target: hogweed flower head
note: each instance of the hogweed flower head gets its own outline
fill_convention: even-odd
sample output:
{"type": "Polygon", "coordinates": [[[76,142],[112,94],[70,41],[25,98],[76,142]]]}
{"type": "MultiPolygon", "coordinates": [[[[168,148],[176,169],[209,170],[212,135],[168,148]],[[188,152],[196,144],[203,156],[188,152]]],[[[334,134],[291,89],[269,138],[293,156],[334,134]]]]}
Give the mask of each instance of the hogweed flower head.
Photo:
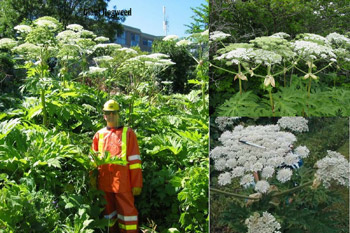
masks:
{"type": "Polygon", "coordinates": [[[227,125],[232,125],[234,121],[238,120],[239,119],[241,118],[239,117],[218,117],[215,119],[215,123],[219,125],[218,126],[220,130],[224,130],[227,125]]]}
{"type": "Polygon", "coordinates": [[[292,131],[301,133],[302,132],[307,132],[309,131],[308,124],[308,120],[302,117],[282,117],[278,120],[277,124],[280,125],[281,128],[285,129],[289,129],[292,131]]]}
{"type": "Polygon", "coordinates": [[[15,30],[21,33],[28,33],[32,31],[32,28],[30,26],[26,25],[18,25],[14,27],[15,30]]]}
{"type": "Polygon", "coordinates": [[[245,220],[245,224],[247,225],[248,229],[248,233],[280,233],[282,232],[278,231],[281,227],[273,215],[267,212],[263,212],[262,216],[261,217],[259,213],[255,212],[252,216],[245,220]]]}
{"type": "Polygon", "coordinates": [[[215,32],[211,32],[209,38],[210,41],[220,41],[232,35],[219,31],[213,31],[215,32]]]}
{"type": "Polygon", "coordinates": [[[78,32],[83,30],[83,26],[82,26],[78,24],[69,24],[67,27],[67,29],[69,29],[73,31],[78,32]]]}
{"type": "Polygon", "coordinates": [[[165,37],[161,40],[166,41],[174,41],[180,38],[176,35],[169,35],[165,37]]]}
{"type": "Polygon", "coordinates": [[[270,185],[267,181],[263,180],[261,180],[257,182],[255,186],[255,191],[262,193],[267,193],[268,189],[269,191],[270,185]]]}
{"type": "Polygon", "coordinates": [[[316,172],[316,176],[322,181],[323,185],[327,188],[331,185],[331,181],[334,181],[341,185],[349,187],[349,178],[350,174],[349,167],[349,162],[344,156],[337,152],[328,150],[327,152],[328,154],[326,157],[316,162],[317,171],[316,172]]]}
{"type": "Polygon", "coordinates": [[[0,49],[10,49],[16,46],[17,42],[15,40],[8,38],[4,38],[0,39],[0,49]]]}

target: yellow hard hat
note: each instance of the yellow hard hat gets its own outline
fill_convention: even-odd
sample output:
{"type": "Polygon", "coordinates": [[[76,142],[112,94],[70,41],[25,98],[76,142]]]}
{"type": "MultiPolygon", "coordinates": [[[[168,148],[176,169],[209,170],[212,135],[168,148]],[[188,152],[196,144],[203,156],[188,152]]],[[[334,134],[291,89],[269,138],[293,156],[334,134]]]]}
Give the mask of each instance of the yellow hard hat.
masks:
{"type": "Polygon", "coordinates": [[[104,104],[103,111],[119,111],[119,104],[114,100],[109,100],[104,104]]]}

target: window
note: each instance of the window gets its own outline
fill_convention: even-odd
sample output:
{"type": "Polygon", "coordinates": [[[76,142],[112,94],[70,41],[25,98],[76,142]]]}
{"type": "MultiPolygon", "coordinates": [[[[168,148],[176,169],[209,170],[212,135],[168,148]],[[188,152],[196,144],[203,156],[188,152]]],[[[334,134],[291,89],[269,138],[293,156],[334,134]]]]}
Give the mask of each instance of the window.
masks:
{"type": "Polygon", "coordinates": [[[131,33],[131,45],[129,46],[138,46],[140,41],[140,36],[137,34],[131,33]]]}
{"type": "Polygon", "coordinates": [[[148,47],[152,47],[152,45],[153,41],[151,40],[146,41],[148,42],[148,47]]]}
{"type": "Polygon", "coordinates": [[[126,44],[126,32],[124,31],[121,35],[117,37],[117,42],[116,43],[124,45],[126,44]]]}
{"type": "Polygon", "coordinates": [[[147,40],[143,40],[143,44],[144,46],[148,46],[148,41],[147,40]]]}

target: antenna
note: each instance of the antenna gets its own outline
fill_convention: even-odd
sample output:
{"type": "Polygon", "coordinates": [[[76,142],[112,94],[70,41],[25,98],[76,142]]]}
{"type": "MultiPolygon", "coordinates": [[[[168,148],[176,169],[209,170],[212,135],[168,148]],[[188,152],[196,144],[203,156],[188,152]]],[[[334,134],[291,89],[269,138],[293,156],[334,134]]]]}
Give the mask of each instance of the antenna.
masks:
{"type": "Polygon", "coordinates": [[[169,25],[168,17],[166,15],[166,9],[164,5],[163,7],[163,29],[165,33],[165,36],[167,36],[168,30],[168,23],[169,25]]]}

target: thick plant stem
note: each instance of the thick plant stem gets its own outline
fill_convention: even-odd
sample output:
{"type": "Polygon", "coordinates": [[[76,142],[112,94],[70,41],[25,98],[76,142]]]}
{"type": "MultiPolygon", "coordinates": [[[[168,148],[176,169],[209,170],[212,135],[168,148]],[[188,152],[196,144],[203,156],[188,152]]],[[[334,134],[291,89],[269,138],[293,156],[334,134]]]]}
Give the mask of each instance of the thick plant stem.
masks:
{"type": "Polygon", "coordinates": [[[41,101],[43,112],[43,125],[47,127],[48,120],[47,119],[46,103],[45,102],[45,90],[43,89],[41,89],[41,101]]]}
{"type": "Polygon", "coordinates": [[[313,181],[310,181],[308,182],[293,188],[286,190],[285,191],[273,194],[272,197],[275,197],[283,195],[289,193],[298,191],[298,190],[303,188],[307,186],[309,186],[313,184],[313,181]]]}
{"type": "MultiPolygon", "coordinates": [[[[242,95],[242,82],[241,84],[242,80],[239,78],[238,77],[239,81],[240,95],[242,95]]],[[[238,75],[242,74],[241,73],[241,66],[239,62],[238,67],[238,75]]]]}
{"type": "Polygon", "coordinates": [[[309,80],[308,91],[308,99],[310,97],[311,85],[311,81],[312,81],[310,76],[309,80]]]}
{"type": "Polygon", "coordinates": [[[210,191],[224,194],[232,196],[239,198],[246,199],[258,200],[261,198],[255,197],[251,197],[247,196],[234,193],[226,192],[227,191],[222,191],[218,189],[212,188],[210,188],[210,191]]]}
{"type": "Polygon", "coordinates": [[[272,92],[270,88],[269,91],[270,103],[273,115],[273,118],[275,116],[274,107],[273,99],[272,94],[272,92]]]}

